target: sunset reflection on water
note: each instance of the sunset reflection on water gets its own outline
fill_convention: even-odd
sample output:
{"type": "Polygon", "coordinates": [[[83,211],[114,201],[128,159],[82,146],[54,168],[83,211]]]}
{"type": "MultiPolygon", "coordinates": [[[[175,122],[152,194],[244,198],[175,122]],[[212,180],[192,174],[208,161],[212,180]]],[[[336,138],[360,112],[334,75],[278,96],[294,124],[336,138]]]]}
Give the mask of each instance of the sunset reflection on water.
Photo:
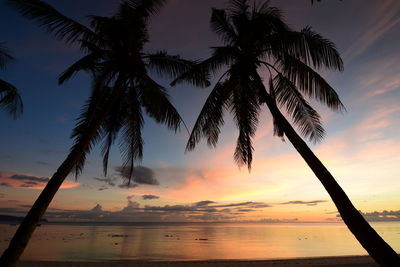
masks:
{"type": "MultiPolygon", "coordinates": [[[[292,223],[280,224],[218,223],[144,224],[130,225],[44,225],[38,228],[24,254],[22,259],[29,260],[91,261],[120,260],[193,260],[226,259],[266,259],[350,255],[362,255],[366,253],[344,225],[339,223],[292,223]]],[[[378,232],[396,251],[400,252],[400,222],[378,223],[373,224],[378,232]]],[[[1,240],[0,249],[4,250],[16,227],[8,225],[0,225],[1,240]]]]}

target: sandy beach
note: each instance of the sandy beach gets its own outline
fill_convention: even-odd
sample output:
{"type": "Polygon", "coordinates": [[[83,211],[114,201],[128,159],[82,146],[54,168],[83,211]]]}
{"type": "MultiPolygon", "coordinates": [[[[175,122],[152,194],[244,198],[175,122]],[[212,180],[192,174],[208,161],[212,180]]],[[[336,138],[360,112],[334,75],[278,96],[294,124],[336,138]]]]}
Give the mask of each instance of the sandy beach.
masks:
{"type": "Polygon", "coordinates": [[[271,266],[278,267],[283,266],[287,267],[298,266],[311,266],[315,267],[322,266],[326,267],[331,266],[331,267],[338,266],[342,267],[365,266],[379,266],[368,256],[353,256],[349,257],[332,257],[310,258],[291,259],[283,260],[270,260],[248,261],[238,261],[234,260],[228,261],[224,260],[220,261],[219,260],[215,261],[120,261],[98,262],[56,262],[24,261],[19,263],[17,267],[126,267],[130,266],[151,267],[182,267],[186,266],[203,267],[259,267],[263,266],[267,267],[271,266]]]}

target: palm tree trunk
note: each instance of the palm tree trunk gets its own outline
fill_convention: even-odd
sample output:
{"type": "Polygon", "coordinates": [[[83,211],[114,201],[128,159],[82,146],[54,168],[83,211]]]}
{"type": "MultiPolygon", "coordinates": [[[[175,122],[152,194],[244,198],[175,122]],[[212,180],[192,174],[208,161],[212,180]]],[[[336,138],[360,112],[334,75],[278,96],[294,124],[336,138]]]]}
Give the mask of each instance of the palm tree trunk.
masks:
{"type": "Polygon", "coordinates": [[[400,257],[376,232],[368,223],[360,213],[354,206],[346,194],[328,170],[296,132],[279,110],[271,97],[266,94],[266,103],[274,118],[279,124],[283,130],[286,136],[306,162],[320,181],[332,199],[338,210],[344,222],[359,242],[369,254],[379,265],[389,267],[400,266],[400,257]]]}
{"type": "Polygon", "coordinates": [[[108,104],[91,123],[89,129],[78,144],[74,146],[74,148],[70,153],[51,178],[20,225],[10,242],[9,246],[3,253],[0,259],[0,267],[15,267],[18,261],[29,241],[33,233],[53,198],[65,179],[71,171],[83,154],[88,151],[89,145],[96,133],[98,128],[111,108],[118,98],[120,94],[120,90],[114,90],[113,94],[108,104]]]}
{"type": "Polygon", "coordinates": [[[86,152],[87,144],[82,143],[82,144],[71,152],[58,169],[49,181],[19,227],[17,231],[10,242],[9,246],[3,253],[0,259],[0,266],[5,267],[14,267],[22,254],[38,224],[53,198],[56,193],[67,176],[71,171],[75,164],[82,154],[86,152]]]}

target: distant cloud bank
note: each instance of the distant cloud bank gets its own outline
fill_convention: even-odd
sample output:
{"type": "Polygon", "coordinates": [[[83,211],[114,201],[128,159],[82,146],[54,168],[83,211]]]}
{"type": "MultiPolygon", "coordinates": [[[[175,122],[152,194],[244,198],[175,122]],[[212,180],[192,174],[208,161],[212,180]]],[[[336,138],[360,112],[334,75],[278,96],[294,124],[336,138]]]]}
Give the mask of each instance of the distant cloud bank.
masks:
{"type": "Polygon", "coordinates": [[[400,221],[400,210],[394,211],[387,211],[385,210],[381,212],[376,211],[368,213],[369,212],[365,213],[362,212],[362,214],[366,220],[371,221],[400,221]]]}

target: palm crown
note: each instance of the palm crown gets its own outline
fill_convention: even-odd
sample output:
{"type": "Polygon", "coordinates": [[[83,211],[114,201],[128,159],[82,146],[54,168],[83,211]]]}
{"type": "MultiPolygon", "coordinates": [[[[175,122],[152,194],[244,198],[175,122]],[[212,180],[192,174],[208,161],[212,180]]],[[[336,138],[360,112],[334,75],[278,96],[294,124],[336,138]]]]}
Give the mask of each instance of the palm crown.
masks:
{"type": "MultiPolygon", "coordinates": [[[[16,118],[21,114],[23,110],[23,106],[21,98],[16,87],[13,85],[1,79],[0,80],[0,107],[6,110],[12,117],[16,118]]],[[[5,48],[4,43],[0,42],[0,69],[5,69],[7,65],[10,61],[14,59],[7,51],[6,46],[5,48]]]]}
{"type": "MultiPolygon", "coordinates": [[[[225,71],[212,90],[196,122],[187,145],[187,150],[193,150],[198,142],[204,137],[210,146],[216,146],[220,132],[220,127],[224,124],[223,111],[227,110],[231,112],[239,132],[234,158],[239,165],[246,165],[251,168],[253,148],[252,142],[258,125],[261,106],[270,99],[279,106],[285,109],[303,136],[314,142],[320,141],[324,134],[319,114],[310,105],[304,97],[318,100],[333,110],[342,111],[344,107],[335,91],[315,70],[323,67],[334,70],[342,70],[343,66],[341,58],[335,48],[334,44],[314,32],[308,27],[300,31],[293,31],[284,21],[280,10],[269,6],[269,1],[252,5],[246,0],[232,0],[229,10],[213,9],[211,19],[211,27],[216,32],[225,45],[212,48],[212,56],[198,64],[172,82],[172,85],[183,81],[187,81],[197,86],[208,86],[210,74],[224,68],[225,71]],[[264,80],[268,82],[265,87],[264,80]]],[[[284,132],[274,120],[274,133],[283,138],[284,132]]]]}
{"type": "MultiPolygon", "coordinates": [[[[38,0],[9,0],[8,3],[18,9],[23,15],[36,21],[65,42],[78,44],[85,52],[85,56],[80,59],[67,69],[58,79],[61,84],[73,76],[76,72],[83,71],[89,72],[93,78],[91,97],[87,101],[79,117],[78,122],[72,133],[75,143],[73,149],[81,145],[88,132],[95,128],[96,132],[90,136],[87,151],[99,141],[103,141],[102,148],[104,171],[106,175],[110,148],[117,138],[118,133],[122,132],[120,148],[125,159],[125,166],[129,171],[131,177],[134,163],[142,158],[143,152],[143,141],[141,133],[143,125],[143,113],[145,112],[158,122],[166,124],[169,129],[178,130],[182,119],[171,103],[164,87],[151,78],[150,72],[175,78],[179,73],[186,71],[192,66],[193,62],[181,59],[177,56],[168,55],[166,51],[158,51],[154,53],[144,53],[144,47],[148,40],[148,32],[147,27],[148,21],[163,5],[166,0],[126,0],[121,2],[115,15],[111,17],[90,16],[90,27],[85,26],[64,16],[48,4],[38,0]]],[[[74,168],[77,175],[81,172],[85,161],[85,152],[74,168]]]]}

